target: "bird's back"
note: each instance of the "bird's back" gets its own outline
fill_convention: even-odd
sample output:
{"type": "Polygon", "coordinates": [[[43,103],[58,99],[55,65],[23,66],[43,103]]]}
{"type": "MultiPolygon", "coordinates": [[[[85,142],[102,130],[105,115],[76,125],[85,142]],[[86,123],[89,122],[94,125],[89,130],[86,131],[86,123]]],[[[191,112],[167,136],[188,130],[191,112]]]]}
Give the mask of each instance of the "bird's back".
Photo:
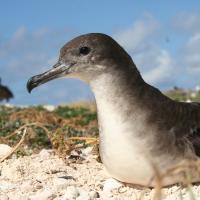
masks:
{"type": "Polygon", "coordinates": [[[158,125],[160,130],[163,130],[160,132],[166,133],[172,138],[171,136],[174,135],[175,140],[175,144],[178,150],[183,153],[187,150],[188,146],[189,145],[194,152],[195,152],[197,156],[200,156],[200,103],[194,102],[193,103],[177,102],[172,100],[168,100],[170,101],[165,103],[160,110],[160,112],[157,117],[158,125]]]}
{"type": "Polygon", "coordinates": [[[182,129],[179,130],[179,132],[177,132],[177,137],[183,137],[183,136],[188,139],[188,140],[192,145],[196,154],[196,155],[200,157],[200,103],[194,102],[192,103],[181,103],[182,109],[186,111],[185,112],[181,125],[182,125],[182,129]]]}

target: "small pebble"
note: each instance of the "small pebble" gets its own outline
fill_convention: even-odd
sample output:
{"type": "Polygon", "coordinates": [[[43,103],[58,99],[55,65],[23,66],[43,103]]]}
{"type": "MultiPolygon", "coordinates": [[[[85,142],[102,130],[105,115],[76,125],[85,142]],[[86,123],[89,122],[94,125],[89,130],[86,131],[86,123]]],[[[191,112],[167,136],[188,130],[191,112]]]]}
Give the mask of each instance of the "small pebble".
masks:
{"type": "Polygon", "coordinates": [[[26,181],[28,182],[24,182],[21,186],[21,190],[22,189],[25,191],[31,191],[32,189],[33,183],[30,181],[26,181]]]}
{"type": "Polygon", "coordinates": [[[16,187],[16,185],[7,183],[5,182],[1,182],[0,187],[0,191],[7,190],[15,189],[16,187]]]}
{"type": "Polygon", "coordinates": [[[62,196],[62,200],[70,200],[75,199],[80,195],[78,190],[77,187],[72,186],[68,186],[70,187],[67,187],[66,191],[63,197],[62,196]]]}
{"type": "Polygon", "coordinates": [[[67,189],[67,188],[69,184],[68,180],[63,178],[55,178],[53,181],[54,186],[56,186],[57,190],[60,190],[67,189]]]}
{"type": "Polygon", "coordinates": [[[91,199],[99,198],[100,197],[99,193],[95,191],[92,191],[90,192],[89,193],[91,199]]]}
{"type": "Polygon", "coordinates": [[[75,199],[78,200],[92,200],[89,194],[90,193],[82,189],[79,189],[79,193],[80,195],[75,199]]]}
{"type": "Polygon", "coordinates": [[[44,191],[40,191],[33,195],[28,198],[31,200],[41,200],[39,199],[44,200],[48,200],[52,198],[53,198],[54,195],[52,191],[47,189],[42,190],[44,191]]]}
{"type": "Polygon", "coordinates": [[[3,200],[9,200],[9,197],[6,195],[0,195],[0,199],[3,200]]]}
{"type": "Polygon", "coordinates": [[[112,197],[113,196],[112,192],[115,188],[115,190],[118,189],[123,186],[123,184],[114,179],[111,178],[107,179],[104,183],[103,189],[103,193],[108,197],[112,197]]]}
{"type": "Polygon", "coordinates": [[[49,150],[43,149],[42,149],[39,154],[41,158],[45,159],[49,157],[50,155],[51,154],[47,151],[49,150]]]}
{"type": "Polygon", "coordinates": [[[2,158],[11,152],[12,148],[9,146],[5,144],[0,144],[0,160],[2,158]]]}

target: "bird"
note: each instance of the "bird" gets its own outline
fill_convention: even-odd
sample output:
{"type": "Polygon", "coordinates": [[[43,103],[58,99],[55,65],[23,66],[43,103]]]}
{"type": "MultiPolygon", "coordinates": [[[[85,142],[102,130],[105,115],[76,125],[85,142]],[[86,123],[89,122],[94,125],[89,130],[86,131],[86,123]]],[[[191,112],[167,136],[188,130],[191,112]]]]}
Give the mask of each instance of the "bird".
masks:
{"type": "Polygon", "coordinates": [[[0,79],[0,101],[3,101],[4,99],[8,102],[10,99],[11,98],[15,97],[14,96],[10,89],[6,86],[2,85],[1,81],[1,77],[0,79]]]}
{"type": "MultiPolygon", "coordinates": [[[[121,182],[144,186],[155,187],[157,183],[155,170],[162,174],[168,170],[185,161],[198,161],[200,154],[200,104],[194,103],[177,102],[164,95],[161,91],[145,82],[130,55],[111,37],[102,33],[88,33],[77,37],[69,41],[61,48],[59,58],[56,64],[51,68],[45,72],[30,78],[27,83],[27,90],[30,92],[36,87],[49,81],[60,77],[73,78],[79,79],[89,84],[94,95],[97,107],[98,124],[99,128],[100,156],[105,167],[111,177],[121,182]]],[[[162,186],[168,186],[179,182],[183,180],[183,174],[178,174],[171,177],[166,177],[162,182],[162,186]]],[[[198,182],[200,178],[194,169],[191,173],[193,182],[198,182]]]]}

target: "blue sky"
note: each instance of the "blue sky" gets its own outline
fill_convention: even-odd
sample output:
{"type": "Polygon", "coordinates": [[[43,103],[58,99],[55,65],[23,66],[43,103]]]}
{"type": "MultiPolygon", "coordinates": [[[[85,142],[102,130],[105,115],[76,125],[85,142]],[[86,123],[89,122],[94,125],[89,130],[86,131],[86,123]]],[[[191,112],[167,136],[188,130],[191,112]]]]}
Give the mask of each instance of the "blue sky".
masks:
{"type": "Polygon", "coordinates": [[[171,88],[176,85],[180,87],[193,88],[200,83],[200,2],[195,0],[169,1],[119,0],[103,0],[99,1],[91,0],[86,0],[82,1],[78,0],[71,1],[63,0],[0,0],[0,74],[3,84],[8,85],[14,93],[15,97],[10,103],[20,105],[43,104],[57,104],[88,99],[93,99],[92,94],[88,86],[80,81],[76,80],[58,79],[37,88],[29,95],[26,90],[26,82],[31,76],[42,72],[50,68],[57,60],[60,47],[69,40],[78,35],[91,32],[102,32],[112,36],[129,52],[145,80],[163,90],[171,88]]]}

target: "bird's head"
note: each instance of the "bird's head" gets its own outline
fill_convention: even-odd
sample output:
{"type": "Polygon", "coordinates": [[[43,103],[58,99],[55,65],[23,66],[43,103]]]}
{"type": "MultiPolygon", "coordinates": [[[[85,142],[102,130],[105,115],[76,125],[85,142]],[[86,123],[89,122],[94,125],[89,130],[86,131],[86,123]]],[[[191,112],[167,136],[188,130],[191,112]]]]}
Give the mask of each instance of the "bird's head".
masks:
{"type": "Polygon", "coordinates": [[[78,78],[84,81],[89,82],[94,79],[99,75],[107,72],[114,69],[119,71],[118,67],[124,64],[128,66],[132,61],[130,57],[117,42],[110,37],[104,34],[98,33],[92,33],[80,36],[70,41],[61,48],[58,62],[49,70],[41,74],[34,76],[30,78],[27,84],[27,88],[29,92],[34,88],[40,85],[56,78],[63,77],[67,77],[78,78]],[[128,63],[122,63],[126,61],[128,63]]]}

